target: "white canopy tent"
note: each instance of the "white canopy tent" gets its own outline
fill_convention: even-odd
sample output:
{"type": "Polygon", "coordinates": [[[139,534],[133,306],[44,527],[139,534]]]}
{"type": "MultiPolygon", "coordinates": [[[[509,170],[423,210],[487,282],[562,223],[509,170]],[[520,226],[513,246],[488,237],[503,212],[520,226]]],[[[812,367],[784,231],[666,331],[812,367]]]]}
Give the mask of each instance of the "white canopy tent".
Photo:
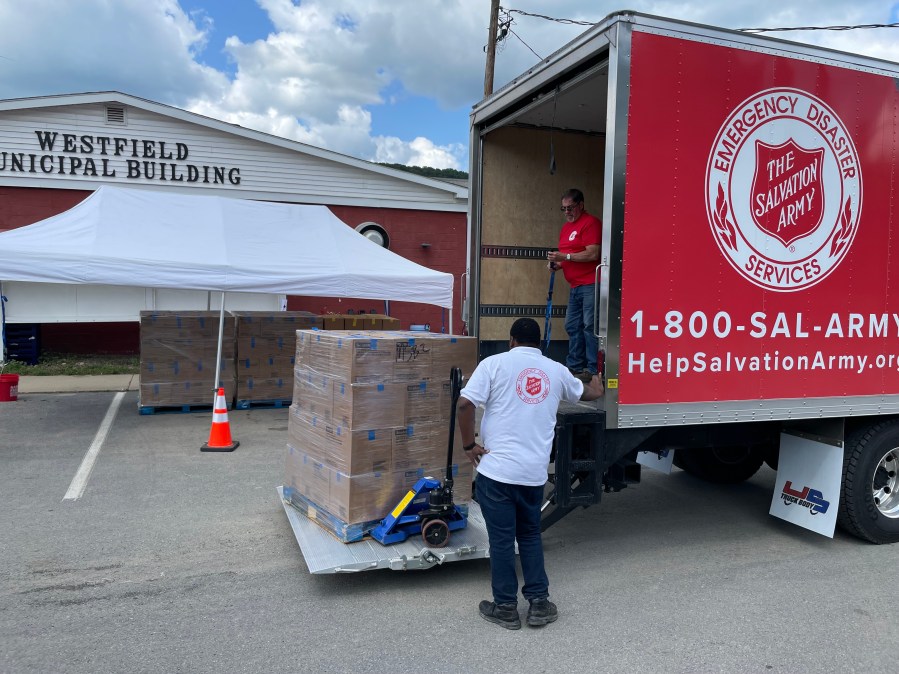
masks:
{"type": "Polygon", "coordinates": [[[92,284],[221,291],[223,312],[225,291],[387,300],[424,303],[452,309],[453,275],[431,270],[384,249],[353,230],[323,206],[295,205],[102,186],[84,201],[62,214],[0,234],[0,280],[76,284],[92,284]]]}

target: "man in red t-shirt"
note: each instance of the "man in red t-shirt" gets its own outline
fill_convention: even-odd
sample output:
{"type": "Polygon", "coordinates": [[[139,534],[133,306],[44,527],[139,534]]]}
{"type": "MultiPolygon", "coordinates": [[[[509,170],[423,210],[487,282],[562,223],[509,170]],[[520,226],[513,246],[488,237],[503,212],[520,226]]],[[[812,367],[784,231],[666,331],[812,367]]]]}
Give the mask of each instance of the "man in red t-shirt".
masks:
{"type": "Polygon", "coordinates": [[[570,189],[562,195],[561,208],[565,215],[566,222],[561,230],[558,251],[550,251],[548,255],[549,267],[554,270],[561,268],[567,281],[571,287],[566,317],[565,328],[569,336],[569,349],[565,365],[575,374],[594,375],[598,373],[598,342],[594,330],[596,269],[600,255],[601,239],[601,222],[584,210],[584,194],[578,189],[570,189]]]}

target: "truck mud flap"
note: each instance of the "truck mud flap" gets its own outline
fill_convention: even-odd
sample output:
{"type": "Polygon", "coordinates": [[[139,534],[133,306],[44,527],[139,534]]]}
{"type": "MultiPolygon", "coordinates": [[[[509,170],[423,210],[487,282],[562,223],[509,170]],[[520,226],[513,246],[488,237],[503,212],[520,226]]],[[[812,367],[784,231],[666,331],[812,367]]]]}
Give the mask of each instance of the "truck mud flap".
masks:
{"type": "Polygon", "coordinates": [[[401,543],[385,546],[370,538],[352,543],[342,543],[283,499],[283,487],[277,487],[278,495],[292,528],[310,573],[319,574],[351,573],[370,570],[387,569],[400,571],[426,569],[440,564],[489,557],[489,548],[486,527],[478,504],[474,502],[469,503],[468,523],[465,529],[453,532],[447,545],[442,548],[428,548],[419,536],[412,537],[401,543]]]}

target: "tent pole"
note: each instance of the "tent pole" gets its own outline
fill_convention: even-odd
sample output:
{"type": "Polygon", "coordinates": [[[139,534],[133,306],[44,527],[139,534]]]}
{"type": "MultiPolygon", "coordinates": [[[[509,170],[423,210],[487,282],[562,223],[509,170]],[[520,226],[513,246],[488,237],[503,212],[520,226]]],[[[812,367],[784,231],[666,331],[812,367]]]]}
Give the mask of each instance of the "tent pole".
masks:
{"type": "Polygon", "coordinates": [[[6,336],[5,302],[6,304],[7,298],[2,293],[2,282],[0,282],[0,368],[5,367],[7,350],[6,336]]]}
{"type": "Polygon", "coordinates": [[[215,365],[215,391],[218,391],[220,384],[220,373],[222,352],[223,340],[224,312],[225,302],[225,292],[222,290],[220,317],[218,339],[216,364],[215,365]]]}

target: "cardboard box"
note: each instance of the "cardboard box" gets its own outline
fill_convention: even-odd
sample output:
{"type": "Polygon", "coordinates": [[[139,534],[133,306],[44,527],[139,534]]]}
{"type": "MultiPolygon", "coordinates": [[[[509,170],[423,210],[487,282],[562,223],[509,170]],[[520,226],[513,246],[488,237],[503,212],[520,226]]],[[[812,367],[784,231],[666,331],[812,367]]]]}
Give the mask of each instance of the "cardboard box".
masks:
{"type": "MultiPolygon", "coordinates": [[[[415,424],[411,424],[403,428],[395,429],[393,437],[393,470],[403,470],[418,469],[436,465],[445,465],[448,451],[449,433],[449,421],[445,423],[437,422],[426,422],[415,424]]],[[[464,458],[459,438],[458,428],[454,428],[453,436],[454,448],[453,461],[458,462],[460,458],[464,458]]]]}
{"type": "MultiPolygon", "coordinates": [[[[161,381],[146,382],[142,380],[139,387],[139,407],[177,407],[187,405],[208,406],[212,407],[215,401],[214,381],[209,380],[161,381]]],[[[230,408],[235,392],[235,383],[233,379],[219,381],[220,386],[224,388],[226,402],[230,408]]]]}
{"type": "Polygon", "coordinates": [[[318,461],[307,453],[288,444],[286,453],[285,466],[285,486],[295,489],[299,493],[318,507],[327,509],[330,499],[330,487],[332,470],[322,462],[318,461]]]}
{"type": "Polygon", "coordinates": [[[283,377],[292,381],[295,364],[295,356],[293,352],[283,355],[268,354],[270,355],[255,354],[251,356],[241,356],[236,359],[235,371],[238,378],[250,376],[263,377],[283,377]]]}
{"type": "Polygon", "coordinates": [[[381,520],[396,506],[404,491],[397,488],[394,474],[387,471],[356,475],[349,475],[335,470],[331,475],[329,511],[346,524],[351,524],[381,520]]]}
{"type": "Polygon", "coordinates": [[[295,366],[297,329],[320,329],[323,323],[321,317],[307,312],[291,312],[235,311],[233,315],[235,322],[235,374],[237,381],[237,395],[242,404],[257,401],[291,400],[293,396],[293,370],[295,366]]]}
{"type": "Polygon", "coordinates": [[[254,335],[247,335],[237,336],[235,353],[241,358],[250,357],[261,357],[270,355],[296,358],[296,331],[283,335],[266,336],[254,335]]]}
{"type": "Polygon", "coordinates": [[[394,353],[394,377],[399,381],[415,381],[433,378],[432,365],[431,340],[413,333],[402,333],[394,339],[395,346],[394,353]]]}
{"type": "Polygon", "coordinates": [[[293,403],[303,408],[311,415],[321,416],[330,419],[333,402],[333,386],[334,378],[329,375],[308,367],[298,366],[294,369],[293,388],[293,403]]]}
{"type": "Polygon", "coordinates": [[[381,314],[369,314],[365,317],[372,322],[374,326],[370,329],[386,331],[396,331],[400,330],[400,321],[396,318],[381,314]]]}
{"type": "MultiPolygon", "coordinates": [[[[410,489],[423,477],[429,476],[442,482],[446,475],[446,464],[424,468],[350,476],[337,471],[331,473],[330,498],[330,512],[345,524],[369,523],[373,525],[391,512],[410,489]]],[[[454,502],[459,505],[467,504],[471,499],[471,485],[473,472],[469,464],[454,464],[452,468],[454,483],[454,502]]]]}
{"type": "MultiPolygon", "coordinates": [[[[149,311],[145,310],[140,312],[141,337],[146,334],[159,337],[166,340],[181,339],[210,340],[217,343],[221,316],[219,311],[149,311]]],[[[235,330],[235,321],[233,315],[229,312],[225,312],[224,319],[223,342],[233,341],[235,330]]]]}
{"type": "Polygon", "coordinates": [[[335,378],[354,383],[384,383],[394,381],[393,368],[395,341],[391,339],[343,331],[308,331],[302,330],[297,332],[297,367],[312,367],[335,378]]]}
{"type": "MultiPolygon", "coordinates": [[[[449,403],[444,404],[443,382],[431,380],[423,380],[413,383],[404,384],[405,398],[404,402],[405,416],[402,425],[406,425],[441,421],[449,418],[449,403]]],[[[449,387],[448,381],[444,384],[449,387]]]]}
{"type": "Polygon", "coordinates": [[[381,325],[381,320],[373,318],[373,315],[365,314],[358,314],[356,315],[344,315],[344,330],[357,331],[355,332],[379,329],[381,325]]]}
{"type": "Polygon", "coordinates": [[[288,424],[288,444],[298,448],[332,468],[351,475],[391,470],[393,429],[375,429],[353,430],[342,424],[322,417],[308,416],[300,406],[291,405],[288,424]]]}
{"type": "Polygon", "coordinates": [[[320,317],[323,322],[321,327],[325,330],[346,330],[355,332],[377,330],[400,330],[400,320],[381,314],[361,314],[327,314],[320,317]]]}
{"type": "Polygon", "coordinates": [[[257,311],[240,311],[231,312],[236,322],[236,333],[238,338],[252,336],[268,337],[283,336],[294,336],[297,329],[323,329],[323,317],[308,312],[284,311],[273,312],[257,311]]]}
{"type": "Polygon", "coordinates": [[[406,395],[406,388],[403,384],[391,383],[365,384],[353,383],[342,380],[333,380],[332,412],[331,418],[352,429],[368,429],[405,425],[406,395]]]}
{"type": "Polygon", "coordinates": [[[329,331],[340,330],[344,330],[344,316],[341,314],[330,314],[322,316],[323,322],[323,329],[329,331]]]}
{"type": "Polygon", "coordinates": [[[286,379],[280,377],[262,378],[251,376],[242,376],[237,379],[235,387],[235,397],[238,403],[243,403],[249,401],[287,401],[292,399],[294,390],[293,375],[286,379]]]}
{"type": "Polygon", "coordinates": [[[464,379],[470,377],[478,363],[478,342],[476,338],[471,337],[444,335],[435,335],[430,341],[432,371],[434,379],[449,379],[451,368],[460,367],[464,379]]]}
{"type": "Polygon", "coordinates": [[[234,353],[234,317],[226,313],[223,326],[221,360],[217,362],[219,335],[220,313],[209,311],[142,311],[140,317],[141,358],[140,369],[140,405],[146,407],[158,407],[188,405],[212,405],[214,401],[214,387],[218,373],[219,384],[225,388],[226,400],[232,402],[235,390],[234,353]]]}

